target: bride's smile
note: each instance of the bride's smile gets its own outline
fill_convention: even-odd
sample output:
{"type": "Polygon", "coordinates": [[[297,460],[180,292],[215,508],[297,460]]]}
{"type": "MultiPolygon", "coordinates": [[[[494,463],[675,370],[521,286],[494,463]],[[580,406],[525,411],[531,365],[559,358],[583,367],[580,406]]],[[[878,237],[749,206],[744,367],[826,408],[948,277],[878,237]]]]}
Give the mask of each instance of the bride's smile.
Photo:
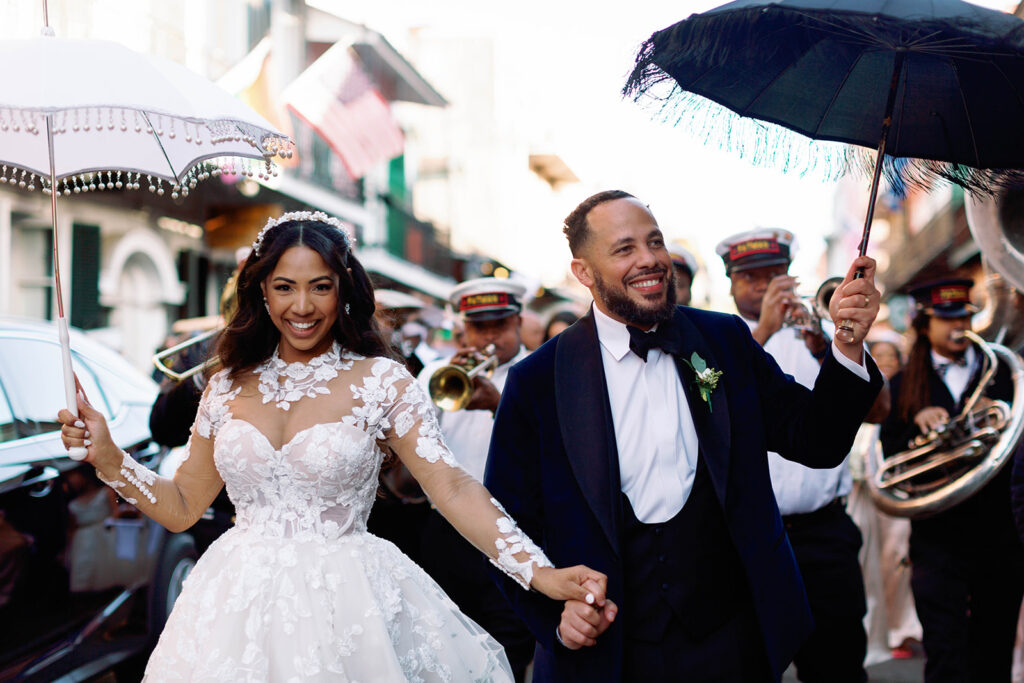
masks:
{"type": "Polygon", "coordinates": [[[338,317],[338,294],[337,277],[325,261],[316,251],[305,246],[294,246],[283,253],[276,266],[262,285],[268,312],[273,323],[281,334],[279,353],[281,358],[287,362],[307,361],[328,349],[333,341],[331,329],[338,317]]]}

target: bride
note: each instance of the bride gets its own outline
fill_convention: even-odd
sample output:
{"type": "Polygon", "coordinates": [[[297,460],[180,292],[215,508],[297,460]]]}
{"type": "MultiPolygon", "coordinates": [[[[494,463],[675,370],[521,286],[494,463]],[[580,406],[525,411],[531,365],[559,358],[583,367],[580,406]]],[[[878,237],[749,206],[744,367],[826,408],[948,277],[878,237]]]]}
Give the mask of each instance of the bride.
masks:
{"type": "Polygon", "coordinates": [[[224,485],[237,510],[236,524],[206,551],[186,581],[146,669],[145,681],[512,681],[508,663],[499,644],[463,614],[428,576],[392,544],[366,532],[366,520],[377,490],[378,472],[387,451],[396,453],[452,525],[525,589],[533,589],[555,600],[604,600],[605,575],[581,566],[557,570],[479,483],[461,469],[442,440],[433,407],[412,376],[391,355],[373,321],[374,299],[371,285],[340,222],[321,213],[298,212],[267,222],[238,278],[238,308],[216,347],[222,369],[210,378],[192,429],[186,459],[171,479],[161,478],[115,446],[101,415],[79,392],[79,418],[60,410],[64,446],[85,446],[100,478],[140,510],[172,531],[183,531],[195,523],[224,485]]]}

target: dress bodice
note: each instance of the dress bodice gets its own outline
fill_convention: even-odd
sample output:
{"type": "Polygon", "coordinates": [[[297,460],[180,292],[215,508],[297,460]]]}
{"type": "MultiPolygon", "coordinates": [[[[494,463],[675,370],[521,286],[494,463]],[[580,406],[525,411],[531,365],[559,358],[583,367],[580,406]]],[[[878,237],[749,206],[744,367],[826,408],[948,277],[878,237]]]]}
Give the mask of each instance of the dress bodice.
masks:
{"type": "Polygon", "coordinates": [[[195,433],[214,440],[214,461],[236,510],[236,526],[272,537],[302,539],[335,539],[353,531],[365,531],[367,518],[376,495],[379,469],[384,458],[383,443],[418,429],[417,451],[424,457],[449,458],[451,454],[436,447],[440,434],[432,407],[403,367],[390,359],[344,354],[338,367],[339,373],[327,383],[331,398],[302,398],[297,405],[315,406],[322,420],[298,431],[277,449],[260,428],[251,407],[260,397],[239,397],[239,390],[224,371],[213,376],[199,412],[195,433]],[[243,413],[254,415],[252,420],[237,416],[243,413]],[[325,404],[332,412],[324,413],[325,404]]]}
{"type": "Polygon", "coordinates": [[[352,425],[341,422],[315,425],[299,432],[280,449],[275,449],[255,425],[241,419],[229,419],[220,429],[214,453],[217,468],[225,482],[228,494],[236,508],[236,526],[253,529],[270,536],[296,538],[312,537],[335,538],[352,530],[363,531],[375,496],[378,480],[377,476],[383,455],[372,436],[352,425]]]}

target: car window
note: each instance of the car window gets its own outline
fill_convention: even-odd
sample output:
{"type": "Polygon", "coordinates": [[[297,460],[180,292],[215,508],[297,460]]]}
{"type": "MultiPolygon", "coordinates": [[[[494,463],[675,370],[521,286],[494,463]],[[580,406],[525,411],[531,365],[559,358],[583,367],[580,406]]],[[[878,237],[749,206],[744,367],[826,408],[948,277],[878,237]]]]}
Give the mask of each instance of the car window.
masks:
{"type": "MultiPolygon", "coordinates": [[[[2,338],[0,342],[0,380],[8,397],[19,436],[27,436],[59,430],[60,426],[56,419],[56,415],[60,408],[65,407],[63,376],[59,345],[55,342],[30,339],[2,338]]],[[[105,396],[101,391],[91,370],[79,358],[75,358],[75,370],[83,387],[93,406],[109,419],[110,413],[105,396]]]]}
{"type": "Polygon", "coordinates": [[[12,411],[3,386],[2,382],[0,382],[0,443],[11,441],[18,437],[17,430],[12,411]]]}

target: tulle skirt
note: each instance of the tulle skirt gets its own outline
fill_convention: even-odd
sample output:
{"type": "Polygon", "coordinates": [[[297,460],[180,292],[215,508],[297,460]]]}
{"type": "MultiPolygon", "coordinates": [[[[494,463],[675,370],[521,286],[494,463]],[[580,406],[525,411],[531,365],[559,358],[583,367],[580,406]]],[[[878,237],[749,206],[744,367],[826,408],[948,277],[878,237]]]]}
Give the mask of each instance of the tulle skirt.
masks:
{"type": "Polygon", "coordinates": [[[405,681],[513,681],[511,670],[501,646],[460,610],[422,569],[387,541],[367,533],[353,533],[335,541],[276,539],[235,527],[212,544],[189,575],[148,664],[144,681],[247,681],[349,681],[363,683],[405,681]]]}

